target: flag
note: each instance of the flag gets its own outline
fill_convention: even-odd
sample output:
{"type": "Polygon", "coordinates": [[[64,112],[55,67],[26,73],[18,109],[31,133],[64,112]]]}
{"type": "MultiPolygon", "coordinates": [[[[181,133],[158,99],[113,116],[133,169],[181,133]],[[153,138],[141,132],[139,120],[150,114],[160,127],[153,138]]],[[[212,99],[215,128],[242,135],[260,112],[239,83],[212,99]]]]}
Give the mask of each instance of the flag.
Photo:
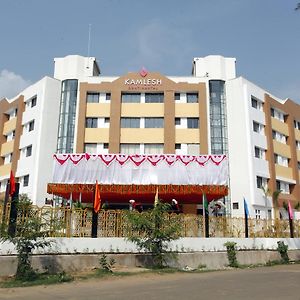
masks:
{"type": "Polygon", "coordinates": [[[289,217],[292,221],[293,219],[293,210],[289,199],[288,204],[288,211],[289,217]]]}
{"type": "Polygon", "coordinates": [[[97,213],[100,211],[101,203],[100,192],[97,180],[96,182],[95,190],[94,199],[94,212],[97,213]]]}
{"type": "Polygon", "coordinates": [[[11,169],[10,176],[10,186],[9,195],[12,196],[15,192],[15,178],[11,169]]]}
{"type": "Polygon", "coordinates": [[[244,197],[244,210],[245,216],[249,217],[247,216],[249,216],[249,212],[247,203],[244,197]]]}
{"type": "Polygon", "coordinates": [[[154,207],[156,207],[157,206],[159,202],[158,193],[158,188],[157,186],[156,195],[155,193],[154,207]]]}

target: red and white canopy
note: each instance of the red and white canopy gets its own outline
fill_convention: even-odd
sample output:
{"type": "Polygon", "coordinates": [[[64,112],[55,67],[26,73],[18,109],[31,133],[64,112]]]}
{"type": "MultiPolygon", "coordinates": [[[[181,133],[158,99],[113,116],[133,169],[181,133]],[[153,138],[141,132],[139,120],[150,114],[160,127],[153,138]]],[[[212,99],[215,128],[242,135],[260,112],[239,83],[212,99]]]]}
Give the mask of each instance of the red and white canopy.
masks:
{"type": "Polygon", "coordinates": [[[48,192],[61,195],[69,193],[87,193],[92,191],[97,179],[101,187],[102,195],[108,194],[108,198],[114,199],[111,195],[127,194],[129,198],[131,193],[135,195],[139,193],[144,194],[154,194],[157,187],[169,197],[180,192],[182,194],[198,195],[203,193],[203,187],[209,187],[209,191],[215,191],[214,187],[218,188],[223,187],[222,191],[219,190],[212,198],[221,197],[227,192],[228,174],[228,161],[226,155],[203,155],[197,156],[160,154],[162,155],[142,155],[108,154],[55,154],[54,159],[53,178],[52,183],[48,184],[48,192]]]}

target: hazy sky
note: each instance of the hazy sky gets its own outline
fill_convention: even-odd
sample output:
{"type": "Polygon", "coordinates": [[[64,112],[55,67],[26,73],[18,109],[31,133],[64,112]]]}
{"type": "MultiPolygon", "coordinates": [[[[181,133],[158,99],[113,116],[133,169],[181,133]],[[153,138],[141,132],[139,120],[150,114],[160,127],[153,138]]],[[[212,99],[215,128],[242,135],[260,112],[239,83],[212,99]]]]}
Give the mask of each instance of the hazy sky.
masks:
{"type": "Polygon", "coordinates": [[[91,23],[91,34],[90,55],[97,58],[103,75],[121,75],[130,71],[138,71],[143,65],[150,71],[158,71],[165,75],[191,75],[192,58],[215,54],[237,58],[237,73],[281,98],[291,98],[300,102],[300,10],[294,10],[299,1],[294,0],[123,0],[0,0],[0,96],[12,97],[27,85],[36,81],[47,75],[53,76],[53,58],[73,54],[88,55],[88,28],[91,23]]]}

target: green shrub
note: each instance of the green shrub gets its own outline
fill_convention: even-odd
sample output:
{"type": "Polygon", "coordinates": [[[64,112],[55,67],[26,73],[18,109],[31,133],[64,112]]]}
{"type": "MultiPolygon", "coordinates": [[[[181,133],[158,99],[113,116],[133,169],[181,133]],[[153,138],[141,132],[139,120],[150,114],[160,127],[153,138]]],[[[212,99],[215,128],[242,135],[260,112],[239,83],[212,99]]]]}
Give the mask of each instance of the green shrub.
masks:
{"type": "Polygon", "coordinates": [[[277,245],[277,251],[280,253],[281,257],[282,263],[287,264],[289,263],[288,249],[288,245],[287,245],[282,241],[278,241],[277,243],[278,247],[277,245]]]}
{"type": "Polygon", "coordinates": [[[229,266],[232,267],[237,268],[239,266],[236,255],[236,243],[234,242],[229,242],[229,241],[224,244],[225,248],[226,246],[227,251],[227,255],[229,263],[229,266]]]}

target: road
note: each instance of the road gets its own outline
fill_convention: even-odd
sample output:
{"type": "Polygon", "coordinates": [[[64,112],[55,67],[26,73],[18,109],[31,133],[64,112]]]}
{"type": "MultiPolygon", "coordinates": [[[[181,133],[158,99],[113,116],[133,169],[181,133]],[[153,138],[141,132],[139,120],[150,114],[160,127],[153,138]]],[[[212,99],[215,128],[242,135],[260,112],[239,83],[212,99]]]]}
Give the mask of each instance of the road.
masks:
{"type": "Polygon", "coordinates": [[[0,299],[24,299],[37,300],[82,299],[86,300],[93,299],[111,299],[134,300],[139,299],[146,300],[159,299],[168,300],[185,299],[190,300],[197,299],[210,299],[227,300],[242,299],[287,300],[291,299],[296,300],[300,300],[300,265],[286,265],[281,266],[267,267],[249,269],[244,269],[210,272],[193,274],[189,273],[163,274],[143,274],[126,277],[103,279],[94,279],[56,285],[7,289],[0,289],[0,299]]]}

